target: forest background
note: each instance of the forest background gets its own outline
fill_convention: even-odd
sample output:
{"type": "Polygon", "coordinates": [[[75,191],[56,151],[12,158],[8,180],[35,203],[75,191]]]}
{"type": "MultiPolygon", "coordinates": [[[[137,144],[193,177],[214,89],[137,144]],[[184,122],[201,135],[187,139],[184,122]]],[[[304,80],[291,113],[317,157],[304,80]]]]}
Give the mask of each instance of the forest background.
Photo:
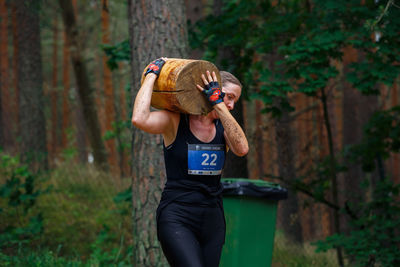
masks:
{"type": "Polygon", "coordinates": [[[0,249],[0,264],[6,266],[68,266],[167,266],[155,236],[154,213],[165,178],[161,137],[148,135],[131,127],[130,116],[133,100],[139,87],[141,72],[150,61],[161,56],[210,60],[221,70],[229,70],[242,81],[244,88],[241,100],[236,106],[234,115],[245,130],[250,146],[250,153],[242,159],[229,154],[224,176],[274,181],[289,189],[289,199],[279,202],[273,266],[397,266],[400,258],[399,152],[400,140],[399,74],[400,70],[400,2],[393,0],[273,0],[269,1],[213,0],[147,0],[57,0],[0,0],[0,249]]]}

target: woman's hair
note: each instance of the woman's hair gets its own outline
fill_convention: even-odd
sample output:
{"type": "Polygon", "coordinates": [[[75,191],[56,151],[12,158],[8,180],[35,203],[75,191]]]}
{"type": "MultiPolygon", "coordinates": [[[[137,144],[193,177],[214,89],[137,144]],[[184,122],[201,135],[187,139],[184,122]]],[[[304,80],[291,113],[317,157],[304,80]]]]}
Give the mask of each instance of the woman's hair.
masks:
{"type": "Polygon", "coordinates": [[[220,71],[221,80],[222,86],[226,85],[227,83],[231,83],[237,85],[241,88],[243,87],[239,80],[232,74],[226,71],[220,71]]]}

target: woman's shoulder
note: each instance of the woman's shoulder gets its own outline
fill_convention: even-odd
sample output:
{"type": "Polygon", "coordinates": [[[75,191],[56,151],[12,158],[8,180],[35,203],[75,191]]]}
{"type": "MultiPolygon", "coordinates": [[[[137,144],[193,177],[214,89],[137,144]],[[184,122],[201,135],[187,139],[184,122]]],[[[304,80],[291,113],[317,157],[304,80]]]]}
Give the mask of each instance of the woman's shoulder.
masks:
{"type": "Polygon", "coordinates": [[[173,143],[176,138],[178,130],[180,123],[181,114],[179,113],[174,112],[166,110],[162,110],[162,112],[166,114],[168,116],[171,123],[168,131],[163,135],[164,137],[164,143],[167,147],[168,146],[173,143]]]}

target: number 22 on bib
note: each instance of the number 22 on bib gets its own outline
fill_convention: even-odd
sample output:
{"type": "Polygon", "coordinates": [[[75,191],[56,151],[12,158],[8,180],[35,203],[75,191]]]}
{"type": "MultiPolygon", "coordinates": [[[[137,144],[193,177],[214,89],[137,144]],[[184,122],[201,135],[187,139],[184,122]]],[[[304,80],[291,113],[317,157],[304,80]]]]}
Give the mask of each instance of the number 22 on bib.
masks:
{"type": "Polygon", "coordinates": [[[220,175],[224,164],[225,156],[224,150],[226,145],[220,144],[188,144],[188,174],[195,175],[220,175]]]}

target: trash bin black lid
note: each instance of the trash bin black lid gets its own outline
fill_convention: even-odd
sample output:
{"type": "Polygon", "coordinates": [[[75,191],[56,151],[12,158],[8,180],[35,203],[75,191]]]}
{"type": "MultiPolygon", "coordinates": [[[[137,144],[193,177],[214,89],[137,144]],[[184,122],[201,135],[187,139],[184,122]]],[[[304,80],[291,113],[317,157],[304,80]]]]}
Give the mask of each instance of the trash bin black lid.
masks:
{"type": "Polygon", "coordinates": [[[283,188],[278,184],[261,180],[248,179],[240,178],[225,178],[221,180],[223,186],[223,190],[222,194],[225,196],[249,196],[263,198],[273,200],[278,200],[287,199],[288,195],[287,189],[283,188]]]}

